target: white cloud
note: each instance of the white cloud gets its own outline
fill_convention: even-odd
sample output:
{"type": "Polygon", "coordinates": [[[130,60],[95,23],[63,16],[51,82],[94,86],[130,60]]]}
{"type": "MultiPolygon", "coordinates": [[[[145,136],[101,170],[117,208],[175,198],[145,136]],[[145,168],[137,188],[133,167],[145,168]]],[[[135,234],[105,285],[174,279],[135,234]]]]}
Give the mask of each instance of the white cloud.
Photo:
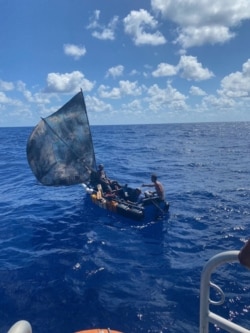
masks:
{"type": "Polygon", "coordinates": [[[111,112],[112,110],[112,106],[109,104],[105,103],[99,99],[95,97],[86,96],[86,103],[88,106],[88,112],[104,112],[108,111],[111,112]]]}
{"type": "Polygon", "coordinates": [[[149,109],[155,112],[157,112],[161,110],[164,111],[168,109],[177,110],[182,110],[187,108],[186,102],[184,101],[188,98],[177,90],[178,89],[173,88],[170,82],[168,82],[167,85],[166,89],[162,89],[156,84],[155,84],[148,89],[148,93],[149,97],[148,96],[147,101],[149,104],[149,109]]]}
{"type": "Polygon", "coordinates": [[[177,31],[178,35],[176,42],[180,43],[185,48],[202,45],[206,43],[210,43],[212,44],[225,42],[234,37],[235,33],[230,30],[236,27],[244,20],[250,18],[250,2],[247,0],[229,0],[225,1],[211,0],[159,0],[151,0],[152,9],[161,13],[163,17],[174,22],[180,27],[177,31]]]}
{"type": "Polygon", "coordinates": [[[141,9],[138,11],[134,11],[136,10],[131,11],[129,15],[123,19],[124,24],[124,28],[126,33],[131,36],[136,46],[137,45],[143,45],[147,44],[152,45],[161,45],[166,43],[166,39],[159,31],[153,32],[156,28],[157,28],[158,23],[145,9],[141,9]],[[152,31],[152,32],[147,32],[146,33],[146,29],[152,31]]]}
{"type": "Polygon", "coordinates": [[[0,93],[0,104],[9,104],[11,101],[12,100],[8,98],[5,93],[1,92],[0,93]]]}
{"type": "Polygon", "coordinates": [[[99,89],[98,87],[98,92],[101,98],[108,98],[117,99],[121,97],[121,93],[120,89],[116,87],[110,90],[110,86],[100,85],[99,89]]]}
{"type": "Polygon", "coordinates": [[[177,74],[178,70],[176,66],[171,65],[167,63],[160,63],[155,71],[152,72],[152,75],[155,77],[168,76],[172,76],[177,74]]]}
{"type": "Polygon", "coordinates": [[[109,68],[107,72],[106,77],[111,76],[115,78],[116,77],[121,76],[123,75],[124,67],[125,66],[119,65],[114,67],[109,68]]]}
{"type": "Polygon", "coordinates": [[[218,111],[223,111],[229,116],[230,114],[239,115],[237,119],[240,119],[241,112],[245,113],[244,112],[249,109],[250,93],[250,58],[242,65],[242,71],[238,71],[230,74],[222,79],[220,88],[217,92],[217,94],[206,95],[202,100],[202,102],[198,109],[204,112],[214,110],[219,115],[218,111]]]}
{"type": "Polygon", "coordinates": [[[92,36],[98,39],[103,40],[114,40],[115,38],[114,31],[110,29],[106,28],[104,28],[101,32],[95,31],[92,33],[92,36]]]}
{"type": "Polygon", "coordinates": [[[196,57],[183,55],[180,59],[178,66],[178,70],[181,76],[182,77],[188,80],[190,80],[199,81],[208,79],[214,76],[214,74],[206,68],[203,68],[201,63],[198,62],[196,57]]]}
{"type": "Polygon", "coordinates": [[[235,34],[231,32],[230,32],[229,28],[222,26],[214,26],[210,27],[208,26],[204,26],[202,27],[190,27],[182,28],[178,37],[175,42],[181,44],[184,48],[188,48],[194,46],[201,46],[205,44],[210,44],[223,43],[228,40],[232,38],[235,34]]]}
{"type": "Polygon", "coordinates": [[[134,76],[135,75],[139,75],[139,71],[135,69],[133,69],[129,74],[129,75],[134,76]]]}
{"type": "Polygon", "coordinates": [[[127,104],[123,104],[122,106],[122,110],[123,109],[127,111],[133,112],[137,112],[137,113],[142,111],[142,107],[141,102],[140,100],[133,100],[133,101],[127,104]]]}
{"type": "Polygon", "coordinates": [[[5,91],[10,91],[14,89],[14,84],[12,82],[8,82],[6,81],[0,80],[0,90],[5,91]]]}
{"type": "Polygon", "coordinates": [[[108,98],[117,99],[128,95],[133,96],[137,96],[141,94],[142,90],[142,88],[138,86],[138,85],[137,81],[133,82],[127,80],[125,81],[120,80],[122,81],[119,81],[119,87],[115,87],[110,90],[110,87],[108,86],[101,85],[98,90],[100,97],[104,98],[108,98]]]}
{"type": "Polygon", "coordinates": [[[196,57],[190,56],[182,55],[177,66],[174,66],[167,63],[160,63],[155,71],[151,72],[154,77],[169,76],[171,76],[179,74],[182,77],[188,80],[190,80],[199,81],[208,79],[214,76],[214,74],[206,68],[203,68],[202,64],[198,62],[196,57]]]}
{"type": "Polygon", "coordinates": [[[92,29],[99,28],[100,26],[99,22],[100,14],[100,10],[95,10],[93,16],[91,17],[91,21],[89,25],[88,24],[87,29],[92,29]]]}
{"type": "Polygon", "coordinates": [[[83,74],[79,71],[73,71],[75,72],[61,74],[59,73],[49,73],[47,77],[47,86],[44,91],[49,93],[58,92],[71,93],[79,91],[81,87],[84,91],[90,91],[94,88],[94,83],[86,79],[83,74]]]}
{"type": "Polygon", "coordinates": [[[93,30],[92,35],[94,37],[101,40],[114,40],[115,38],[115,30],[119,20],[119,16],[114,16],[106,26],[99,23],[101,11],[99,10],[95,10],[93,18],[92,16],[90,24],[87,27],[87,29],[93,30]]]}
{"type": "Polygon", "coordinates": [[[78,59],[86,54],[86,48],[81,46],[79,46],[72,44],[65,44],[64,47],[64,53],[67,55],[71,56],[75,59],[77,60],[78,59]]]}
{"type": "Polygon", "coordinates": [[[133,82],[127,80],[125,81],[120,81],[119,83],[122,94],[136,96],[141,94],[141,89],[142,88],[138,87],[138,83],[137,81],[133,82]]]}
{"type": "Polygon", "coordinates": [[[206,94],[207,93],[198,87],[196,86],[191,86],[190,90],[189,91],[190,94],[196,96],[205,96],[206,94]]]}
{"type": "Polygon", "coordinates": [[[4,92],[0,92],[0,109],[4,109],[4,105],[6,104],[7,105],[17,106],[17,107],[21,106],[22,102],[19,100],[12,98],[8,97],[4,92]]]}
{"type": "Polygon", "coordinates": [[[202,103],[202,108],[205,109],[210,110],[211,108],[217,110],[226,110],[227,112],[234,107],[235,107],[235,101],[231,98],[229,98],[225,96],[218,96],[210,95],[204,97],[202,103]]]}
{"type": "Polygon", "coordinates": [[[244,63],[242,67],[242,72],[237,71],[237,72],[231,74],[223,78],[221,82],[221,90],[219,90],[219,94],[224,95],[230,97],[250,97],[250,59],[249,59],[244,63]]]}
{"type": "Polygon", "coordinates": [[[50,103],[50,101],[46,95],[42,93],[37,92],[39,93],[32,94],[32,92],[26,88],[26,84],[22,81],[18,81],[17,84],[17,90],[22,93],[24,97],[29,103],[46,104],[50,103]]]}

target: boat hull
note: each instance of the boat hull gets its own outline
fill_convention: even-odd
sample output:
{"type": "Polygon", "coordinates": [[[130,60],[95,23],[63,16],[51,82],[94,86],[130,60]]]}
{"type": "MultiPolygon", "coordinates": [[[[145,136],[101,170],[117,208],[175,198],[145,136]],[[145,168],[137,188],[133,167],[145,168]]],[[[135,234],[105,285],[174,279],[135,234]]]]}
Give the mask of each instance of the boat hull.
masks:
{"type": "Polygon", "coordinates": [[[169,203],[154,197],[150,198],[146,198],[140,203],[135,203],[127,201],[123,199],[115,198],[116,199],[106,198],[103,197],[98,199],[96,193],[92,192],[87,194],[91,203],[97,206],[102,209],[106,210],[124,217],[128,219],[140,222],[144,221],[148,221],[158,219],[162,217],[168,213],[169,207],[169,203]]]}

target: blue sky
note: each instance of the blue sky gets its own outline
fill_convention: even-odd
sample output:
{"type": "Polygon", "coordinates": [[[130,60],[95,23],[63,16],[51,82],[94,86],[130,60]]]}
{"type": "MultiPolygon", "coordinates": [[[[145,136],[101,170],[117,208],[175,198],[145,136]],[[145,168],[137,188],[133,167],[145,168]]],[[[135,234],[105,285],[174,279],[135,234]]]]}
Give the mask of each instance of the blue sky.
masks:
{"type": "Polygon", "coordinates": [[[213,121],[250,121],[250,0],[244,0],[103,0],[0,0],[0,126],[35,126],[41,117],[45,117],[54,112],[82,88],[87,106],[90,125],[110,124],[167,123],[213,121]]]}

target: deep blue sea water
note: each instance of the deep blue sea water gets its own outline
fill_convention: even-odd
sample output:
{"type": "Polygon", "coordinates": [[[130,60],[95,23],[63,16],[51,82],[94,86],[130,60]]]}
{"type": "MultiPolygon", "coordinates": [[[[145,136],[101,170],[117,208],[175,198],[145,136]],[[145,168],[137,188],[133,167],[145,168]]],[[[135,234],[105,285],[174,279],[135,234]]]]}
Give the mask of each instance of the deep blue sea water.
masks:
{"type": "MultiPolygon", "coordinates": [[[[203,266],[208,259],[219,252],[229,250],[239,250],[250,236],[250,123],[206,123],[198,124],[137,125],[131,126],[93,126],[92,131],[97,163],[103,163],[109,176],[134,187],[149,181],[151,173],[155,172],[164,185],[170,206],[170,214],[161,220],[138,224],[88,205],[84,189],[79,185],[68,187],[46,187],[39,184],[31,173],[26,158],[26,143],[32,128],[0,128],[0,328],[0,332],[6,332],[13,323],[20,319],[30,320],[34,333],[70,333],[77,330],[98,327],[118,329],[126,333],[199,332],[199,297],[200,277],[203,266]]],[[[227,293],[226,301],[218,312],[250,329],[250,302],[249,271],[237,264],[232,264],[221,269],[217,277],[220,285],[227,293]]],[[[221,331],[211,326],[211,332],[221,331]]]]}

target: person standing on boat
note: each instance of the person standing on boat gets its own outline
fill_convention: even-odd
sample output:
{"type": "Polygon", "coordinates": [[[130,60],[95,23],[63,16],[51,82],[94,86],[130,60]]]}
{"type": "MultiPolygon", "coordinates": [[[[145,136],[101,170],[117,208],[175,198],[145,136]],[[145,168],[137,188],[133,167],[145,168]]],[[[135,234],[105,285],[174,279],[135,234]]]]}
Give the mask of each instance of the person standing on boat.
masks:
{"type": "Polygon", "coordinates": [[[153,187],[155,188],[155,192],[151,193],[153,194],[157,194],[157,195],[160,199],[161,200],[165,200],[165,196],[164,189],[163,185],[157,180],[157,176],[154,174],[152,174],[151,177],[152,184],[142,184],[142,187],[153,187]]]}

